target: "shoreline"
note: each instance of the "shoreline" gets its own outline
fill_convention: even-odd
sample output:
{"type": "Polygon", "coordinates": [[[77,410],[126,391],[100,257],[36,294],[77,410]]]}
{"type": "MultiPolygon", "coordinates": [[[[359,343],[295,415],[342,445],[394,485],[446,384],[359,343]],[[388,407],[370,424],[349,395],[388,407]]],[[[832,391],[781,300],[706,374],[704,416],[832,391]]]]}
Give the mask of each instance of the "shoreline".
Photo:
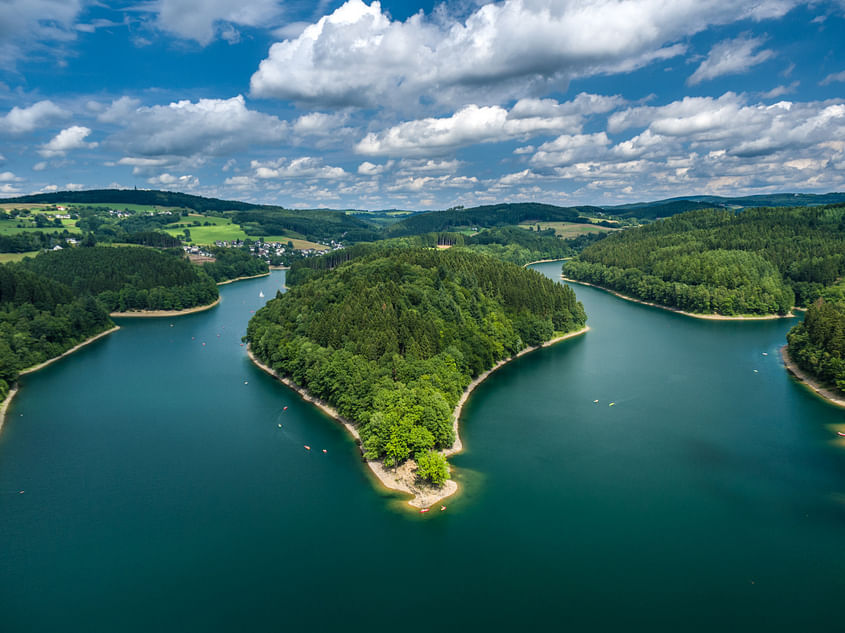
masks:
{"type": "Polygon", "coordinates": [[[791,318],[796,315],[791,311],[785,315],[761,315],[731,316],[716,314],[709,314],[693,313],[660,304],[639,299],[622,294],[614,290],[595,284],[566,277],[562,273],[560,278],[564,281],[581,285],[593,287],[609,293],[617,297],[631,302],[662,309],[671,312],[694,318],[706,320],[729,321],[748,321],[771,320],[786,318],[791,318]]]}
{"type": "Polygon", "coordinates": [[[790,374],[799,382],[814,392],[815,395],[836,406],[845,408],[845,399],[834,391],[825,387],[814,378],[800,369],[788,354],[788,345],[781,346],[781,357],[785,367],[790,374]]]}
{"type": "MultiPolygon", "coordinates": [[[[371,471],[385,488],[406,493],[414,496],[406,503],[415,508],[428,508],[455,494],[459,488],[457,483],[452,479],[447,480],[441,489],[417,483],[414,473],[416,465],[413,459],[409,459],[394,469],[385,468],[381,462],[372,460],[364,460],[371,471]]],[[[562,335],[549,340],[538,346],[525,348],[513,356],[500,361],[490,369],[476,377],[466,388],[454,409],[452,415],[455,440],[452,446],[440,451],[446,458],[463,450],[463,446],[459,433],[459,421],[464,405],[473,391],[491,374],[509,362],[526,354],[587,332],[590,328],[586,326],[580,330],[562,335]]],[[[341,424],[354,438],[363,457],[363,449],[360,435],[352,422],[342,416],[326,402],[314,397],[305,389],[288,378],[280,376],[275,370],[261,362],[253,353],[248,344],[246,352],[249,358],[256,366],[275,378],[300,395],[303,400],[313,404],[341,424]]]]}
{"type": "Polygon", "coordinates": [[[156,318],[174,316],[180,316],[208,310],[216,306],[220,303],[222,298],[218,297],[213,303],[201,306],[180,310],[144,310],[124,312],[113,312],[109,314],[110,317],[125,318],[133,318],[137,317],[150,318],[156,318]]]}
{"type": "Polygon", "coordinates": [[[216,285],[219,286],[230,284],[239,281],[259,278],[269,276],[270,272],[265,273],[262,273],[257,275],[249,276],[243,276],[219,282],[216,282],[216,285]]]}
{"type": "MultiPolygon", "coordinates": [[[[43,362],[20,371],[19,376],[26,375],[38,371],[92,343],[97,340],[106,336],[120,329],[116,324],[114,327],[93,336],[67,350],[60,355],[47,360],[43,362]]],[[[2,429],[6,413],[14,397],[18,392],[20,388],[16,386],[13,386],[0,406],[0,431],[2,429]]]]}
{"type": "Polygon", "coordinates": [[[572,257],[568,257],[566,258],[548,259],[544,259],[533,261],[527,263],[522,265],[523,268],[536,264],[543,263],[552,263],[560,261],[566,261],[572,257]]]}

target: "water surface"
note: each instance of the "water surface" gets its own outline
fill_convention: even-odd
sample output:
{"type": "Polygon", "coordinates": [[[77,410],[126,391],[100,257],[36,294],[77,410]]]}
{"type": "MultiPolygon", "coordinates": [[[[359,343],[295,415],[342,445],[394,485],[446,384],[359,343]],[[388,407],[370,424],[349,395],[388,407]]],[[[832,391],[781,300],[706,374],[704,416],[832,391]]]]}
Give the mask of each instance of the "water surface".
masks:
{"type": "MultiPolygon", "coordinates": [[[[520,358],[497,372],[476,390],[464,411],[462,435],[467,450],[453,459],[463,491],[444,511],[420,515],[403,509],[398,497],[375,487],[343,428],[249,363],[240,342],[250,315],[283,284],[283,272],[223,287],[220,307],[175,319],[122,319],[120,331],[25,379],[0,434],[0,629],[5,633],[53,631],[263,631],[493,628],[655,631],[840,631],[845,579],[845,450],[831,439],[844,414],[789,379],[776,354],[793,320],[739,323],[702,321],[623,301],[592,288],[573,286],[589,314],[590,333],[520,358]]],[[[558,263],[535,266],[553,278],[560,276],[558,263]]]]}

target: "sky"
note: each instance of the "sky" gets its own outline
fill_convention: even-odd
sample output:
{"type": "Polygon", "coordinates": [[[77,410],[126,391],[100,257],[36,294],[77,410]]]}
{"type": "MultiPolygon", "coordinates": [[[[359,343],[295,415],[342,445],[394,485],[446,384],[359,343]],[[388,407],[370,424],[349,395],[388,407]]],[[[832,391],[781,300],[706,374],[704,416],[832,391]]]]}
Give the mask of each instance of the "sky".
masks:
{"type": "Polygon", "coordinates": [[[503,202],[535,201],[561,205],[626,203],[689,195],[746,195],[779,192],[845,191],[845,0],[530,0],[427,2],[345,0],[0,0],[0,196],[109,187],[162,189],[290,207],[380,209],[433,209],[503,202]]]}

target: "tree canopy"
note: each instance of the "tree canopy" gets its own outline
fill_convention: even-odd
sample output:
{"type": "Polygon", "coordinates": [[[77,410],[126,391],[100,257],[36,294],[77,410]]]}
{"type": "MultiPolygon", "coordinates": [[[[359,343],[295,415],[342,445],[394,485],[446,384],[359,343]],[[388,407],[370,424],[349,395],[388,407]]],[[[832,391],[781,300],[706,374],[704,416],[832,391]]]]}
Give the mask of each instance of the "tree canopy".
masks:
{"type": "MultiPolygon", "coordinates": [[[[387,467],[453,444],[451,412],[472,378],[527,346],[535,346],[561,333],[581,328],[587,317],[572,291],[537,272],[462,249],[444,251],[422,248],[375,248],[332,267],[307,268],[309,275],[293,276],[288,293],[278,295],[253,316],[246,333],[253,352],[264,362],[338,409],[340,414],[357,423],[367,459],[382,459],[387,467]]],[[[439,480],[439,470],[430,458],[422,475],[439,480]]]]}

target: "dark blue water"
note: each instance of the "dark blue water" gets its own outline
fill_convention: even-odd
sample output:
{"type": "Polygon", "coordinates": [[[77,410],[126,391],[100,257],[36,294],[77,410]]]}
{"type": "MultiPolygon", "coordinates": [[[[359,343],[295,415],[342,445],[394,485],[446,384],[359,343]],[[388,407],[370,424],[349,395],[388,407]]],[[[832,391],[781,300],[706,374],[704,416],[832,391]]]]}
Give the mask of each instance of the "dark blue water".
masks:
{"type": "MultiPolygon", "coordinates": [[[[25,379],[0,434],[0,631],[319,631],[542,628],[593,631],[842,631],[841,598],[845,591],[845,449],[833,440],[844,413],[818,399],[788,377],[777,355],[791,321],[733,323],[700,321],[619,300],[601,291],[575,286],[589,314],[590,333],[518,359],[487,379],[465,406],[462,433],[467,451],[452,459],[462,490],[443,513],[420,514],[404,510],[400,498],[375,486],[343,428],[248,363],[240,340],[250,315],[283,284],[283,273],[223,287],[219,308],[174,319],[123,319],[120,331],[25,379]]],[[[536,266],[556,278],[559,264],[536,266]]]]}

